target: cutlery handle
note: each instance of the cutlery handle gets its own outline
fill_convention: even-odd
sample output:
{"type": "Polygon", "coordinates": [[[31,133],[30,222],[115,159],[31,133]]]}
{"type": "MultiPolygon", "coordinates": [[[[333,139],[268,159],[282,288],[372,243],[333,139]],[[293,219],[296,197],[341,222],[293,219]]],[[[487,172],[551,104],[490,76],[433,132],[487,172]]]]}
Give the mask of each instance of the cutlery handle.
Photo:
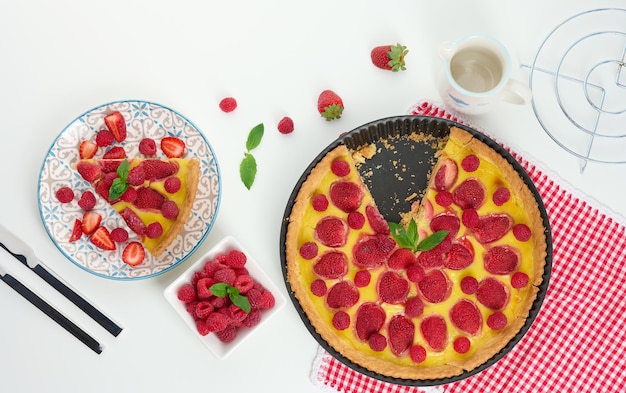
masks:
{"type": "Polygon", "coordinates": [[[47,315],[61,326],[91,349],[99,355],[102,351],[101,345],[96,340],[49,304],[36,294],[25,286],[19,281],[9,274],[4,274],[6,275],[0,276],[2,280],[32,304],[47,315]]]}

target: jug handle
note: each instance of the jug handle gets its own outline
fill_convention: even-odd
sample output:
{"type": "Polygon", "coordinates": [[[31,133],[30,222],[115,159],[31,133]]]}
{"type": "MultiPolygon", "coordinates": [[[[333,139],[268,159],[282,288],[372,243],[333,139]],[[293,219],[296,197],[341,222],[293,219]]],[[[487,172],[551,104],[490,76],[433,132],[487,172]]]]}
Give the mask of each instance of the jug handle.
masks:
{"type": "Polygon", "coordinates": [[[532,97],[532,93],[529,87],[519,81],[514,79],[510,79],[506,84],[501,92],[501,97],[504,101],[515,104],[524,104],[529,103],[532,97]]]}

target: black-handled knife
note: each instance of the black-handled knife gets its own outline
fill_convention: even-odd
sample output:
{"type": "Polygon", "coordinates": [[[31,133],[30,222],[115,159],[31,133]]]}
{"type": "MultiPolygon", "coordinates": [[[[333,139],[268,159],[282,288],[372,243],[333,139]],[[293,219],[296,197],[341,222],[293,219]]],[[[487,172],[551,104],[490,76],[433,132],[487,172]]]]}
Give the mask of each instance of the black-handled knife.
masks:
{"type": "Polygon", "coordinates": [[[102,352],[101,344],[82,329],[58,311],[36,294],[11,275],[5,272],[0,265],[0,279],[6,283],[23,297],[43,312],[77,338],[96,353],[99,354],[102,352]]]}
{"type": "Polygon", "coordinates": [[[87,301],[87,300],[45,268],[43,264],[37,257],[32,249],[25,243],[0,223],[0,247],[4,249],[45,281],[68,299],[114,336],[118,336],[123,328],[117,324],[87,301]]]}

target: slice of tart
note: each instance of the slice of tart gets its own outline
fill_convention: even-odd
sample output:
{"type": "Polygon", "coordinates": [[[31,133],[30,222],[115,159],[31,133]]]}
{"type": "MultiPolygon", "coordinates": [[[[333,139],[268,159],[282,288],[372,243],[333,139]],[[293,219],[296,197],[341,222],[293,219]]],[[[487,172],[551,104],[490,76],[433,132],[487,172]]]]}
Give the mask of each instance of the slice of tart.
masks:
{"type": "Polygon", "coordinates": [[[76,164],[76,168],[83,178],[91,184],[99,195],[107,201],[123,217],[129,228],[137,234],[146,249],[155,257],[160,255],[171,243],[183,228],[191,212],[198,186],[199,176],[199,163],[198,159],[176,158],[161,159],[151,158],[125,158],[82,159],[76,164]]]}
{"type": "MultiPolygon", "coordinates": [[[[295,296],[312,326],[333,349],[350,361],[377,374],[389,377],[419,380],[452,377],[474,369],[498,353],[517,333],[526,321],[542,280],[546,255],[546,236],[538,205],[533,195],[512,166],[498,153],[466,131],[452,127],[448,140],[442,143],[426,190],[420,190],[421,200],[403,214],[401,223],[386,223],[358,168],[367,156],[340,145],[329,152],[314,166],[298,191],[289,218],[285,239],[287,278],[295,296]],[[444,234],[436,243],[420,248],[418,240],[431,239],[434,233],[444,234]]],[[[368,147],[371,153],[394,144],[382,139],[368,147]]]]}

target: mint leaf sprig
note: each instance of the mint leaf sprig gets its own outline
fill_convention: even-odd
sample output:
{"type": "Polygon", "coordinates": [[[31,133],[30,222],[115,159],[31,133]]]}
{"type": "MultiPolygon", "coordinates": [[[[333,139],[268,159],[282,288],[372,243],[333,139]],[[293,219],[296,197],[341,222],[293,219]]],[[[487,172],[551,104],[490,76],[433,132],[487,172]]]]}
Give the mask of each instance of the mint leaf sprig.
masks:
{"type": "Polygon", "coordinates": [[[116,172],[117,172],[118,177],[115,178],[112,183],[109,190],[109,201],[113,201],[117,199],[126,192],[129,186],[128,179],[130,163],[126,158],[118,167],[116,172]]]}
{"type": "Polygon", "coordinates": [[[260,123],[251,130],[246,141],[246,152],[244,153],[244,157],[240,165],[240,177],[245,187],[249,190],[254,182],[257,171],[257,165],[255,157],[251,152],[254,149],[260,144],[264,133],[264,124],[260,123]]]}
{"type": "Polygon", "coordinates": [[[391,234],[395,241],[398,243],[399,247],[408,249],[413,252],[422,251],[428,251],[439,245],[444,240],[448,233],[448,230],[443,230],[437,231],[421,240],[419,240],[419,235],[417,225],[413,218],[406,229],[398,223],[388,222],[391,234]]]}
{"type": "Polygon", "coordinates": [[[222,298],[228,296],[232,302],[234,304],[244,311],[244,312],[249,313],[251,309],[251,306],[248,299],[243,295],[241,295],[238,288],[225,283],[220,282],[212,285],[209,289],[213,295],[222,298]]]}

